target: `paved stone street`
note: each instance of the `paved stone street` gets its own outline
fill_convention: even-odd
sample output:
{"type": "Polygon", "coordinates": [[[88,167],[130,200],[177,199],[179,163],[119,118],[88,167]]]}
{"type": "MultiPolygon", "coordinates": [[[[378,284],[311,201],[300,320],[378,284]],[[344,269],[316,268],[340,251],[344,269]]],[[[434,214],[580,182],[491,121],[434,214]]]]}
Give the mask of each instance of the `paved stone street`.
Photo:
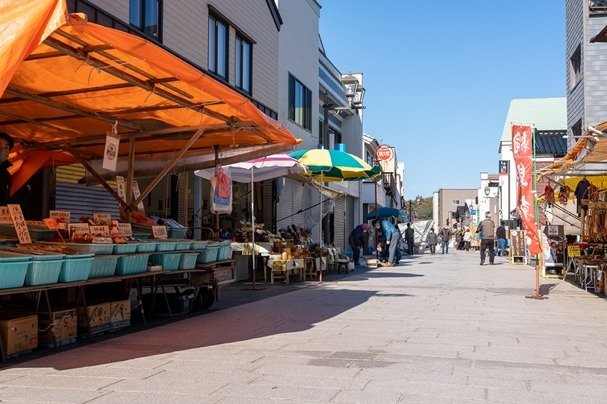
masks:
{"type": "Polygon", "coordinates": [[[222,402],[265,402],[272,400],[312,402],[366,402],[373,403],[408,402],[604,402],[607,391],[607,301],[554,278],[543,280],[544,289],[549,291],[548,299],[539,301],[524,298],[532,293],[535,278],[531,267],[506,264],[505,259],[496,258],[497,266],[478,266],[478,254],[455,251],[447,255],[421,255],[411,259],[405,258],[399,267],[374,269],[320,285],[316,285],[163,326],[20,363],[0,371],[0,400],[12,402],[222,402]]]}

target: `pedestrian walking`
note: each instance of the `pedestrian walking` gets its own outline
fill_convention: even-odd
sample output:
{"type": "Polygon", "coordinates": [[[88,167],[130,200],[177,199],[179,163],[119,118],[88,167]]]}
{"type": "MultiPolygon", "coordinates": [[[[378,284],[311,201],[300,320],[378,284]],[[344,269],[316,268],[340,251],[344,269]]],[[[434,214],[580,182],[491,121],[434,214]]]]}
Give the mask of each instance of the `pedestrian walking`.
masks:
{"type": "Polygon", "coordinates": [[[506,230],[504,225],[505,223],[504,221],[500,221],[500,226],[497,227],[495,235],[496,235],[497,248],[497,252],[495,253],[499,256],[502,256],[506,255],[506,230]]]}
{"type": "Polygon", "coordinates": [[[495,223],[491,220],[490,216],[490,212],[486,212],[485,218],[479,225],[477,232],[480,236],[481,241],[480,246],[480,265],[484,265],[486,254],[485,250],[489,248],[489,262],[492,266],[494,264],[495,250],[495,223]]]}
{"type": "Polygon", "coordinates": [[[452,235],[451,230],[446,226],[444,226],[440,231],[439,235],[442,241],[441,244],[441,253],[444,254],[448,254],[449,243],[452,235]]]}
{"type": "Polygon", "coordinates": [[[437,241],[438,241],[437,236],[437,235],[434,230],[434,228],[431,228],[426,238],[428,247],[429,247],[430,251],[431,254],[435,254],[437,241]]]}
{"type": "Polygon", "coordinates": [[[411,223],[409,222],[405,231],[405,241],[407,245],[408,254],[413,256],[414,250],[414,230],[411,226],[411,223]]]}
{"type": "Polygon", "coordinates": [[[350,234],[348,239],[350,247],[353,252],[353,260],[355,265],[359,265],[360,253],[360,248],[366,246],[366,236],[369,226],[366,222],[355,227],[350,234]]]}

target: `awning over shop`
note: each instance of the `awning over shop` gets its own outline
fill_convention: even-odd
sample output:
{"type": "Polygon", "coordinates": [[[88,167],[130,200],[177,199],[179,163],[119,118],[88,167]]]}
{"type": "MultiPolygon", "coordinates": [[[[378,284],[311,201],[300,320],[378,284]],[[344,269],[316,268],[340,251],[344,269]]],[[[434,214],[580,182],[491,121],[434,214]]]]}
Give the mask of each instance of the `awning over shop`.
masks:
{"type": "MultiPolygon", "coordinates": [[[[539,175],[540,179],[547,176],[599,176],[607,173],[607,135],[601,135],[592,131],[587,131],[570,150],[566,156],[547,167],[540,170],[539,175]]],[[[607,122],[603,122],[595,128],[599,132],[603,132],[607,130],[607,122]]]]}
{"type": "MultiPolygon", "coordinates": [[[[27,149],[67,151],[90,170],[104,157],[106,134],[114,132],[121,140],[117,153],[119,166],[153,175],[186,161],[188,171],[214,166],[216,156],[229,158],[228,163],[292,149],[299,142],[284,127],[264,114],[247,98],[153,43],[127,33],[88,22],[83,14],[67,14],[65,0],[34,0],[5,3],[0,6],[0,114],[0,130],[10,134],[27,149]]],[[[97,179],[114,175],[95,168],[97,179]]],[[[50,159],[48,164],[59,164],[58,160],[50,159]]],[[[11,162],[19,158],[13,153],[11,162]]],[[[15,164],[22,168],[28,164],[15,164]]]]}

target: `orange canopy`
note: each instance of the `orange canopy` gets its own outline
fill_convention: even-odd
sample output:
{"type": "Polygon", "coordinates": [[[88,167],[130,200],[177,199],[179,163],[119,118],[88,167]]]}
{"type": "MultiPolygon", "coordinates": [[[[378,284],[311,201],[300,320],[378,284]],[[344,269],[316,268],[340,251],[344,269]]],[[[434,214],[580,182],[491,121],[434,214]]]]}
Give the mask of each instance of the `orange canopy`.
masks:
{"type": "MultiPolygon", "coordinates": [[[[126,161],[131,149],[131,162],[147,162],[156,167],[162,167],[181,151],[180,158],[196,158],[196,169],[213,166],[216,149],[231,151],[231,162],[238,159],[238,149],[251,150],[263,155],[291,149],[299,142],[286,129],[263,113],[244,96],[151,42],[127,33],[88,22],[83,14],[67,14],[65,0],[30,0],[17,2],[3,2],[0,6],[0,110],[0,130],[8,133],[27,148],[68,151],[81,160],[91,161],[103,159],[106,135],[114,128],[121,141],[118,154],[119,161],[126,161]],[[134,151],[126,139],[134,140],[134,151]]],[[[11,161],[16,163],[17,153],[12,153],[11,161]]],[[[24,162],[16,165],[21,168],[29,166],[24,162]]],[[[59,163],[59,159],[50,158],[49,162],[59,163]]]]}

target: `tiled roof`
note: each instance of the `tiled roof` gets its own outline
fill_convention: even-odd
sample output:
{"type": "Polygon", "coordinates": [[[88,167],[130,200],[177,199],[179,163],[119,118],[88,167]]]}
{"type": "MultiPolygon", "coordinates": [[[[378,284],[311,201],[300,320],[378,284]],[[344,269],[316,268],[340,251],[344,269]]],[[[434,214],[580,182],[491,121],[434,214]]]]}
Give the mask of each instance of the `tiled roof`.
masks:
{"type": "Polygon", "coordinates": [[[511,124],[533,125],[538,130],[567,130],[567,114],[566,97],[557,97],[555,98],[512,99],[503,129],[501,140],[503,142],[511,142],[511,124]]]}
{"type": "Polygon", "coordinates": [[[535,140],[536,141],[535,148],[536,155],[548,155],[556,157],[563,157],[567,152],[567,142],[565,138],[562,137],[567,133],[566,129],[562,130],[540,130],[536,131],[535,140]]]}

